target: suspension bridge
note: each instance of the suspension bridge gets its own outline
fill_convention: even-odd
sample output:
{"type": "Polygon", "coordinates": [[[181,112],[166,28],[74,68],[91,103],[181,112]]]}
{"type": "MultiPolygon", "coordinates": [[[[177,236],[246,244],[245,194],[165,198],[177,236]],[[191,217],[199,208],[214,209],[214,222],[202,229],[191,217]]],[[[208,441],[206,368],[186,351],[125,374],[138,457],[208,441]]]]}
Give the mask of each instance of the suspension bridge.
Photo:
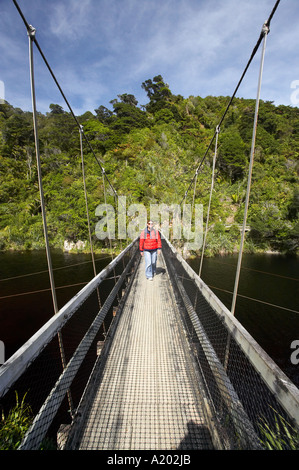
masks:
{"type": "MultiPolygon", "coordinates": [[[[234,311],[242,258],[242,246],[246,229],[246,209],[248,205],[259,97],[258,93],[253,132],[252,148],[240,252],[238,262],[232,308],[229,310],[178,253],[169,239],[162,234],[162,251],[158,258],[157,271],[152,283],[146,280],[144,272],[144,260],[140,257],[138,238],[134,240],[100,272],[96,273],[93,254],[94,277],[60,310],[57,305],[44,206],[41,171],[39,179],[46,247],[54,312],[54,316],[0,367],[0,402],[3,409],[8,409],[15,400],[15,391],[29,401],[34,417],[30,426],[18,448],[22,450],[40,449],[48,437],[55,438],[59,450],[107,450],[265,449],[263,429],[277,431],[278,425],[284,448],[290,448],[290,435],[283,423],[287,423],[295,430],[299,429],[299,393],[298,389],[235,318],[234,311]]],[[[34,86],[33,43],[46,60],[36,39],[34,28],[28,24],[15,0],[15,4],[25,23],[29,35],[31,78],[37,163],[40,169],[34,86]]],[[[271,18],[280,2],[276,2],[269,18],[265,24],[248,64],[234,93],[233,98],[259,45],[263,45],[258,91],[260,87],[266,41],[271,18]]],[[[196,180],[200,167],[215,140],[214,169],[217,150],[217,138],[226,110],[204,157],[196,171],[185,197],[196,180]]],[[[79,123],[82,165],[84,171],[83,147],[84,131],[79,123]]],[[[108,181],[117,199],[117,194],[99,161],[104,181],[108,181]]],[[[74,118],[76,119],[48,63],[46,62],[74,118]]],[[[86,204],[89,233],[91,228],[86,204]]],[[[205,238],[202,249],[201,267],[205,244],[205,238]]]]}

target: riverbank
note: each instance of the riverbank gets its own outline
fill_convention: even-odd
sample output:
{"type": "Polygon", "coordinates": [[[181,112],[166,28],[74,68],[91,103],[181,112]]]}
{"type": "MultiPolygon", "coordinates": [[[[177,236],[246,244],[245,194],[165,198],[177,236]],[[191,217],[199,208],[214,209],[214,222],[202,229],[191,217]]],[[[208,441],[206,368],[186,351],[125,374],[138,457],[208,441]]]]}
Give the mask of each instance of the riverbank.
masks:
{"type": "MultiPolygon", "coordinates": [[[[125,247],[128,241],[124,241],[122,245],[118,243],[111,246],[95,246],[91,249],[89,242],[80,240],[77,242],[66,241],[62,244],[50,244],[50,249],[53,250],[73,254],[91,254],[91,250],[95,254],[100,255],[113,253],[114,255],[118,255],[125,247]]],[[[28,252],[37,252],[45,249],[45,243],[25,244],[24,245],[15,243],[5,247],[5,249],[0,249],[0,253],[4,253],[17,252],[21,253],[28,252]]]]}
{"type": "MultiPolygon", "coordinates": [[[[236,317],[246,329],[296,384],[299,384],[298,367],[290,364],[290,344],[295,340],[299,325],[297,294],[298,284],[298,257],[265,253],[243,254],[239,293],[236,309],[236,317]]],[[[7,358],[26,342],[53,314],[53,310],[45,250],[12,251],[0,254],[1,278],[0,288],[1,306],[1,339],[5,344],[7,358]]],[[[52,249],[51,253],[59,309],[63,307],[94,276],[90,253],[67,253],[60,249],[52,249]]],[[[203,264],[201,277],[204,281],[226,307],[230,310],[236,274],[237,254],[206,257],[203,264]]],[[[107,249],[96,254],[96,269],[99,274],[111,260],[111,252],[107,249]]],[[[186,260],[195,273],[199,273],[200,259],[196,257],[186,260]]]]}
{"type": "MultiPolygon", "coordinates": [[[[299,255],[299,235],[285,240],[274,238],[262,239],[252,230],[246,233],[244,242],[243,253],[252,254],[272,254],[299,255]]],[[[216,226],[213,230],[208,231],[205,243],[204,256],[207,258],[217,256],[221,256],[234,255],[239,252],[241,236],[239,227],[233,226],[228,230],[223,227],[216,226]]],[[[25,240],[20,236],[12,238],[1,238],[0,232],[0,252],[21,251],[33,251],[45,249],[44,237],[40,236],[34,240],[30,239],[25,240]]],[[[51,249],[59,250],[69,253],[83,253],[87,254],[91,252],[91,248],[89,240],[69,240],[60,235],[50,239],[51,249]]],[[[95,254],[119,254],[131,240],[108,239],[102,240],[93,237],[92,244],[92,249],[95,254]]],[[[170,239],[176,248],[185,259],[201,256],[201,249],[192,251],[188,249],[188,242],[183,239],[179,239],[171,240],[171,234],[170,239]]],[[[202,237],[199,241],[199,245],[203,243],[203,233],[202,237]]]]}
{"type": "MultiPolygon", "coordinates": [[[[49,247],[53,250],[73,254],[91,254],[92,251],[96,255],[109,255],[118,256],[131,240],[124,240],[122,244],[120,242],[114,243],[110,246],[94,246],[91,250],[90,245],[87,241],[78,241],[77,243],[66,241],[64,242],[63,246],[55,244],[49,247]]],[[[280,250],[272,248],[268,246],[261,246],[250,243],[245,243],[243,251],[244,254],[258,254],[281,255],[286,255],[299,256],[299,249],[290,251],[283,249],[280,250]]],[[[238,254],[240,249],[236,245],[233,247],[214,247],[207,246],[204,254],[205,258],[224,257],[238,254]]],[[[18,244],[14,244],[1,250],[0,253],[19,252],[19,253],[30,252],[36,252],[45,249],[45,245],[39,244],[31,245],[30,247],[18,244]]],[[[172,240],[174,246],[184,259],[194,259],[201,256],[201,250],[195,251],[186,250],[183,244],[172,240]]]]}
{"type": "MultiPolygon", "coordinates": [[[[299,249],[295,250],[288,250],[282,247],[280,249],[276,249],[272,248],[268,245],[261,245],[255,244],[251,242],[244,242],[243,253],[246,254],[261,254],[282,255],[286,255],[299,256],[299,249]]],[[[238,254],[240,250],[239,245],[233,245],[229,244],[226,246],[218,246],[216,244],[212,245],[208,245],[205,247],[204,256],[206,258],[220,257],[224,257],[238,254]]],[[[184,259],[193,259],[201,257],[201,250],[195,251],[190,251],[185,248],[185,246],[179,243],[173,243],[175,247],[184,259]]]]}

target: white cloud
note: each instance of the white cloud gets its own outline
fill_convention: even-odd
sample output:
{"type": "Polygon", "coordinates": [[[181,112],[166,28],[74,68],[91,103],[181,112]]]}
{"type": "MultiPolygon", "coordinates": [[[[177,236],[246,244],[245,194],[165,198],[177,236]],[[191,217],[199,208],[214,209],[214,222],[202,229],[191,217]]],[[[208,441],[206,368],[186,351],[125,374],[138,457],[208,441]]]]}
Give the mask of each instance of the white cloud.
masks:
{"type": "MultiPolygon", "coordinates": [[[[160,73],[174,93],[184,95],[228,95],[233,92],[259,36],[263,24],[275,4],[274,0],[193,0],[70,0],[45,2],[41,0],[18,0],[27,20],[37,29],[37,38],[58,80],[74,108],[83,112],[86,105],[92,111],[101,104],[109,107],[109,101],[119,94],[127,92],[134,94],[141,104],[147,103],[147,98],[141,87],[142,82],[160,73]]],[[[299,9],[298,0],[289,0],[280,4],[271,24],[267,45],[262,95],[277,102],[290,103],[290,83],[299,78],[299,66],[295,56],[298,49],[298,36],[296,28],[290,26],[299,9]]],[[[24,86],[24,73],[28,78],[28,46],[24,25],[12,3],[3,5],[3,14],[0,19],[0,51],[1,55],[0,80],[9,82],[10,96],[13,106],[20,102],[25,103],[28,86],[24,86]],[[23,87],[24,98],[20,99],[23,87]]],[[[51,77],[35,53],[36,68],[39,79],[39,91],[40,103],[53,102],[59,99],[51,77]]],[[[240,89],[240,96],[255,98],[259,58],[259,51],[240,89]]],[[[31,100],[28,95],[28,107],[31,100]]]]}
{"type": "Polygon", "coordinates": [[[89,25],[89,20],[93,17],[90,14],[90,7],[92,7],[92,0],[68,0],[63,3],[48,2],[50,9],[49,15],[50,21],[50,28],[52,33],[62,39],[72,40],[82,37],[85,33],[89,25]]]}

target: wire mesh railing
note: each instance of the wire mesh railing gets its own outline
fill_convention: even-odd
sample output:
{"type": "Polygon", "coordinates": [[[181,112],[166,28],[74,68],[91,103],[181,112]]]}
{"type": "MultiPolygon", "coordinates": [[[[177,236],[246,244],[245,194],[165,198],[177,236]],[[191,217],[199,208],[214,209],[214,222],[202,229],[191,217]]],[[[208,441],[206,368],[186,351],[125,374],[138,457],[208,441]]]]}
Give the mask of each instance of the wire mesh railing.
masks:
{"type": "MultiPolygon", "coordinates": [[[[169,275],[191,345],[196,358],[205,391],[205,396],[209,397],[214,424],[223,449],[265,449],[266,431],[278,433],[285,449],[291,448],[292,429],[298,429],[299,391],[262,349],[229,311],[180,256],[168,241],[163,239],[163,252],[169,275]]],[[[98,345],[108,339],[114,322],[114,307],[122,301],[121,294],[135,271],[140,257],[138,251],[138,240],[135,240],[70,301],[0,368],[0,405],[4,413],[13,407],[16,393],[21,399],[24,395],[32,413],[32,423],[18,449],[41,449],[49,439],[56,446],[57,434],[61,426],[70,424],[79,405],[85,394],[92,371],[101,358],[98,354],[98,345]],[[64,363],[61,358],[61,339],[63,345],[64,363]],[[98,291],[101,298],[101,308],[98,302],[98,291]]]]}
{"type": "Polygon", "coordinates": [[[186,328],[206,389],[206,393],[210,398],[218,427],[218,432],[221,436],[224,448],[249,449],[266,449],[269,435],[281,441],[281,449],[293,449],[294,441],[298,439],[299,419],[299,390],[287,377],[215,295],[176,251],[169,241],[163,239],[163,252],[177,299],[180,305],[186,328]]]}
{"type": "Polygon", "coordinates": [[[115,319],[115,308],[119,303],[139,260],[138,241],[135,240],[76,295],[7,361],[0,369],[0,406],[5,416],[16,402],[16,395],[21,398],[25,396],[26,401],[31,411],[32,422],[18,449],[42,449],[50,442],[55,449],[57,433],[60,426],[70,423],[83,394],[95,362],[99,360],[98,345],[106,341],[115,319]],[[63,361],[61,352],[63,347],[63,361]]]}

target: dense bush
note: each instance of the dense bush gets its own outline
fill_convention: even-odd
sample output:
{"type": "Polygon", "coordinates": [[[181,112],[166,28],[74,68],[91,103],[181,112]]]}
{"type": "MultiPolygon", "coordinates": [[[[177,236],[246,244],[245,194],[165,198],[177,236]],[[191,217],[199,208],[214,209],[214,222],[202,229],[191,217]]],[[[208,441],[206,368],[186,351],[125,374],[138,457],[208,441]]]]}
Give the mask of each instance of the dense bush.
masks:
{"type": "MultiPolygon", "coordinates": [[[[93,149],[94,155],[88,146],[84,147],[85,171],[90,217],[93,230],[97,221],[95,210],[98,204],[104,203],[104,190],[107,202],[114,205],[115,197],[107,181],[104,188],[100,162],[105,169],[106,175],[119,194],[127,197],[127,204],[140,203],[148,207],[154,203],[180,203],[208,146],[228,101],[229,97],[184,97],[173,95],[162,77],[159,75],[141,84],[150,102],[141,108],[133,95],[124,94],[111,101],[111,110],[99,105],[94,114],[89,111],[78,118],[93,149]]],[[[261,101],[248,218],[251,230],[247,235],[247,246],[296,252],[298,248],[298,232],[299,188],[298,184],[299,124],[298,107],[276,106],[272,103],[261,101]]],[[[43,246],[43,233],[31,114],[6,103],[0,105],[0,249],[31,249],[43,246]]],[[[72,116],[58,105],[51,104],[47,115],[39,114],[38,119],[43,181],[51,245],[62,248],[63,240],[75,241],[88,239],[86,211],[83,184],[78,130],[72,116]]],[[[232,251],[238,244],[238,227],[242,224],[255,101],[235,98],[220,131],[216,168],[216,178],[210,216],[207,252],[232,251]]],[[[209,196],[213,151],[213,144],[202,164],[196,181],[195,202],[203,204],[205,219],[209,196]]],[[[192,185],[185,202],[192,203],[194,187],[192,185]]],[[[95,246],[101,249],[104,243],[94,237],[95,246]]]]}

